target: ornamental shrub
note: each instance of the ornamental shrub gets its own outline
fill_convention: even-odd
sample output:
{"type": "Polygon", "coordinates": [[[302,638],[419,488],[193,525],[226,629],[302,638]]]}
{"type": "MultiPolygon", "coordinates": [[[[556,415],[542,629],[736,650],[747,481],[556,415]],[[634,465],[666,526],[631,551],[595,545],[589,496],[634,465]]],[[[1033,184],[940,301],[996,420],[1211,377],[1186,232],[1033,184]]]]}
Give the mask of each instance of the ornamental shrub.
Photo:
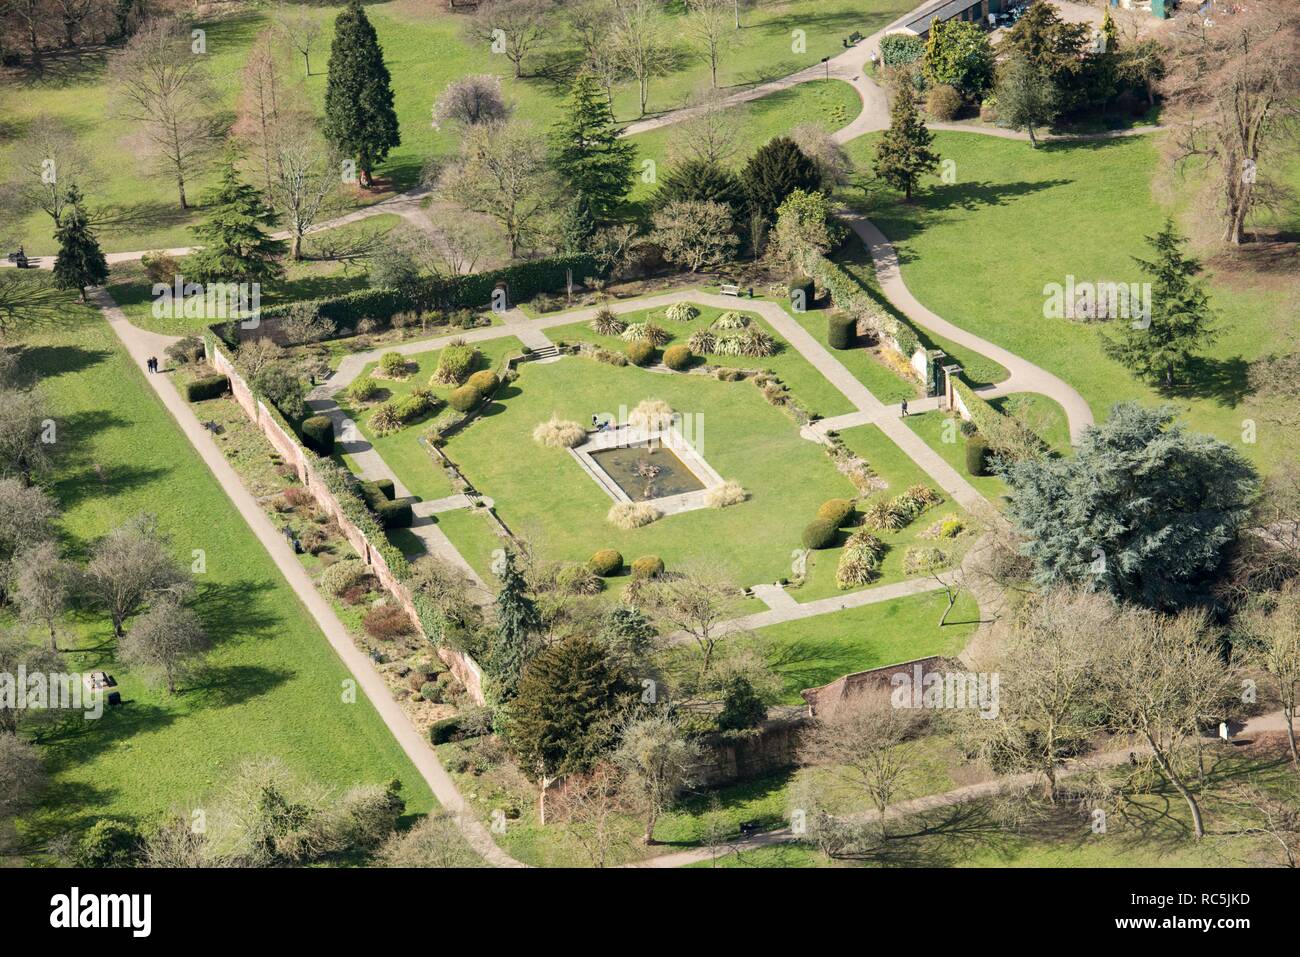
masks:
{"type": "Polygon", "coordinates": [[[802,534],[802,542],[805,548],[816,550],[824,549],[834,546],[837,534],[837,527],[835,523],[822,519],[817,519],[806,526],[802,534]]]}
{"type": "Polygon", "coordinates": [[[637,558],[631,563],[631,568],[634,579],[644,580],[658,578],[665,570],[664,562],[658,556],[650,555],[637,558]]]}
{"type": "Polygon", "coordinates": [[[483,398],[482,394],[473,386],[467,384],[452,391],[448,397],[448,401],[452,408],[459,412],[468,413],[478,406],[483,398]]]}
{"type": "Polygon", "coordinates": [[[828,318],[827,341],[832,348],[841,350],[851,348],[856,338],[856,321],[848,314],[841,312],[832,312],[828,318]]]}
{"type": "Polygon", "coordinates": [[[965,447],[965,460],[968,473],[973,476],[983,476],[988,474],[987,462],[988,456],[988,444],[985,438],[979,435],[973,435],[967,439],[965,447]]]}
{"type": "Polygon", "coordinates": [[[333,421],[326,415],[313,415],[304,420],[301,424],[301,433],[304,446],[309,450],[322,457],[328,457],[333,454],[334,444],[334,434],[333,421]]]}
{"type": "Polygon", "coordinates": [[[210,375],[198,378],[186,383],[184,387],[187,401],[192,402],[202,401],[219,397],[229,389],[228,377],[224,375],[210,375]]]}
{"type": "Polygon", "coordinates": [[[638,366],[647,366],[652,360],[656,351],[652,343],[645,339],[637,339],[628,344],[627,353],[629,361],[638,366]]]}
{"type": "Polygon", "coordinates": [[[837,528],[853,524],[853,520],[855,516],[855,503],[849,499],[832,499],[822,503],[817,512],[817,518],[833,522],[837,528]]]}
{"type": "Polygon", "coordinates": [[[688,346],[678,344],[670,347],[664,352],[663,362],[667,367],[675,371],[684,371],[689,368],[693,361],[694,357],[688,346]]]}
{"type": "Polygon", "coordinates": [[[623,555],[616,550],[607,548],[600,550],[593,554],[589,560],[588,565],[594,574],[603,577],[608,577],[615,574],[621,570],[624,563],[623,555]]]}

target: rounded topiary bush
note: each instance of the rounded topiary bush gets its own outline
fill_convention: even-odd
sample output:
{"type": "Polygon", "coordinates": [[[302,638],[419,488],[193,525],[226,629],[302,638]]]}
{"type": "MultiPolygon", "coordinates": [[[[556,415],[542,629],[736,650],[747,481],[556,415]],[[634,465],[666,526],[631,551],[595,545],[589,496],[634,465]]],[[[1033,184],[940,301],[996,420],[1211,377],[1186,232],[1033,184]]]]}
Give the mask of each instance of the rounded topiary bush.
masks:
{"type": "Polygon", "coordinates": [[[617,573],[622,569],[624,562],[622,554],[616,550],[607,548],[600,550],[593,554],[589,560],[588,565],[595,574],[605,578],[617,573]]]}
{"type": "Polygon", "coordinates": [[[962,101],[961,95],[952,86],[945,84],[940,84],[933,87],[929,92],[926,102],[926,111],[934,120],[945,121],[952,120],[961,109],[962,101]]]}
{"type": "Polygon", "coordinates": [[[467,413],[478,406],[483,397],[479,390],[471,385],[467,384],[453,390],[448,397],[448,401],[452,408],[459,412],[467,413]]]}
{"type": "Polygon", "coordinates": [[[790,280],[787,287],[788,297],[792,303],[806,309],[813,305],[815,298],[814,284],[812,279],[804,277],[798,277],[790,280]]]}
{"type": "Polygon", "coordinates": [[[322,457],[327,457],[332,455],[334,447],[334,434],[333,421],[326,415],[313,415],[304,420],[301,424],[301,432],[304,445],[311,451],[322,457]]]}
{"type": "Polygon", "coordinates": [[[837,530],[836,524],[830,521],[819,518],[804,528],[802,535],[802,543],[806,548],[816,550],[832,547],[836,540],[837,530]]]}
{"type": "Polygon", "coordinates": [[[640,557],[634,560],[631,565],[633,577],[637,579],[651,579],[656,578],[663,574],[665,567],[664,562],[657,556],[651,555],[640,557]]]}
{"type": "Polygon", "coordinates": [[[665,365],[675,371],[683,371],[689,368],[695,358],[687,345],[675,345],[670,347],[665,351],[663,359],[665,365]]]}
{"type": "Polygon", "coordinates": [[[471,375],[465,384],[474,387],[484,396],[490,395],[496,391],[500,383],[499,379],[495,371],[489,370],[482,370],[471,375]]]}
{"type": "Polygon", "coordinates": [[[627,354],[630,361],[637,366],[644,366],[650,363],[655,353],[655,348],[649,340],[643,339],[637,339],[628,344],[627,354]]]}
{"type": "Polygon", "coordinates": [[[974,435],[967,439],[965,449],[966,469],[971,476],[983,476],[988,474],[988,443],[982,436],[974,435]]]}
{"type": "Polygon", "coordinates": [[[817,518],[828,521],[833,522],[837,528],[851,524],[855,514],[855,503],[849,499],[832,499],[822,503],[817,512],[817,518]]]}
{"type": "Polygon", "coordinates": [[[407,366],[404,356],[396,352],[387,352],[381,356],[378,367],[382,374],[390,378],[396,378],[406,376],[407,366]]]}
{"type": "Polygon", "coordinates": [[[849,315],[837,312],[831,314],[828,320],[827,339],[829,345],[835,349],[847,349],[853,346],[856,336],[855,320],[849,315]]]}

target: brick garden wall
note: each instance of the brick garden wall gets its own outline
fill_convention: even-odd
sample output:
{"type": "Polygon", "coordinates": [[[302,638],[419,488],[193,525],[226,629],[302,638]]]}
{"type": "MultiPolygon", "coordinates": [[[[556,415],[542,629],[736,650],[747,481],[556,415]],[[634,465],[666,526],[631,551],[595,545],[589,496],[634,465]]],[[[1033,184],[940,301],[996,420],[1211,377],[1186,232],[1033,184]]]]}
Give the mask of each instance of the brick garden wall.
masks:
{"type": "MultiPolygon", "coordinates": [[[[401,604],[416,627],[423,634],[410,594],[360,529],[348,518],[337,500],[312,467],[311,458],[295,436],[289,434],[251,390],[232,363],[213,342],[208,342],[209,362],[219,373],[227,376],[235,399],[285,461],[294,467],[302,484],[312,495],[318,506],[336,522],[345,537],[388,594],[401,604]]],[[[467,690],[474,701],[481,705],[484,701],[481,669],[468,654],[442,646],[435,646],[438,656],[467,690]]]]}

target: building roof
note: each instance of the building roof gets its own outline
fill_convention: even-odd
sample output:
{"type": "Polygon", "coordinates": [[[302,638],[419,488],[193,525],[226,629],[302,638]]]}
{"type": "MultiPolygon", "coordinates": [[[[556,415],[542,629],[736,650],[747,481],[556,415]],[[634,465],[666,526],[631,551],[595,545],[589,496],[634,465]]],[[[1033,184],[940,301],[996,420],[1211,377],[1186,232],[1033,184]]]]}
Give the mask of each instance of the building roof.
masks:
{"type": "Polygon", "coordinates": [[[901,26],[919,34],[928,31],[934,20],[946,21],[960,14],[966,10],[980,5],[980,0],[935,0],[925,5],[906,20],[901,26]]]}

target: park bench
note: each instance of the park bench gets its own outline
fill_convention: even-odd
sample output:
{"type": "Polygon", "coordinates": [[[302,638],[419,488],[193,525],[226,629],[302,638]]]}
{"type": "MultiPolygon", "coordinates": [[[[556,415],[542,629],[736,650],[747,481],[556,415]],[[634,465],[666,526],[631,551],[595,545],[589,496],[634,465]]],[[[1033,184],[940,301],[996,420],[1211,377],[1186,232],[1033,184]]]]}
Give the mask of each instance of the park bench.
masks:
{"type": "Polygon", "coordinates": [[[8,253],[7,260],[15,264],[16,268],[31,268],[31,263],[29,259],[21,249],[17,251],[8,253]]]}
{"type": "MultiPolygon", "coordinates": [[[[741,288],[738,284],[724,283],[720,285],[720,294],[725,296],[740,297],[744,294],[741,288]]],[[[753,289],[750,287],[747,295],[751,298],[753,297],[753,289]]]]}
{"type": "Polygon", "coordinates": [[[761,822],[754,820],[741,822],[739,826],[741,836],[750,836],[762,831],[761,822]]]}

